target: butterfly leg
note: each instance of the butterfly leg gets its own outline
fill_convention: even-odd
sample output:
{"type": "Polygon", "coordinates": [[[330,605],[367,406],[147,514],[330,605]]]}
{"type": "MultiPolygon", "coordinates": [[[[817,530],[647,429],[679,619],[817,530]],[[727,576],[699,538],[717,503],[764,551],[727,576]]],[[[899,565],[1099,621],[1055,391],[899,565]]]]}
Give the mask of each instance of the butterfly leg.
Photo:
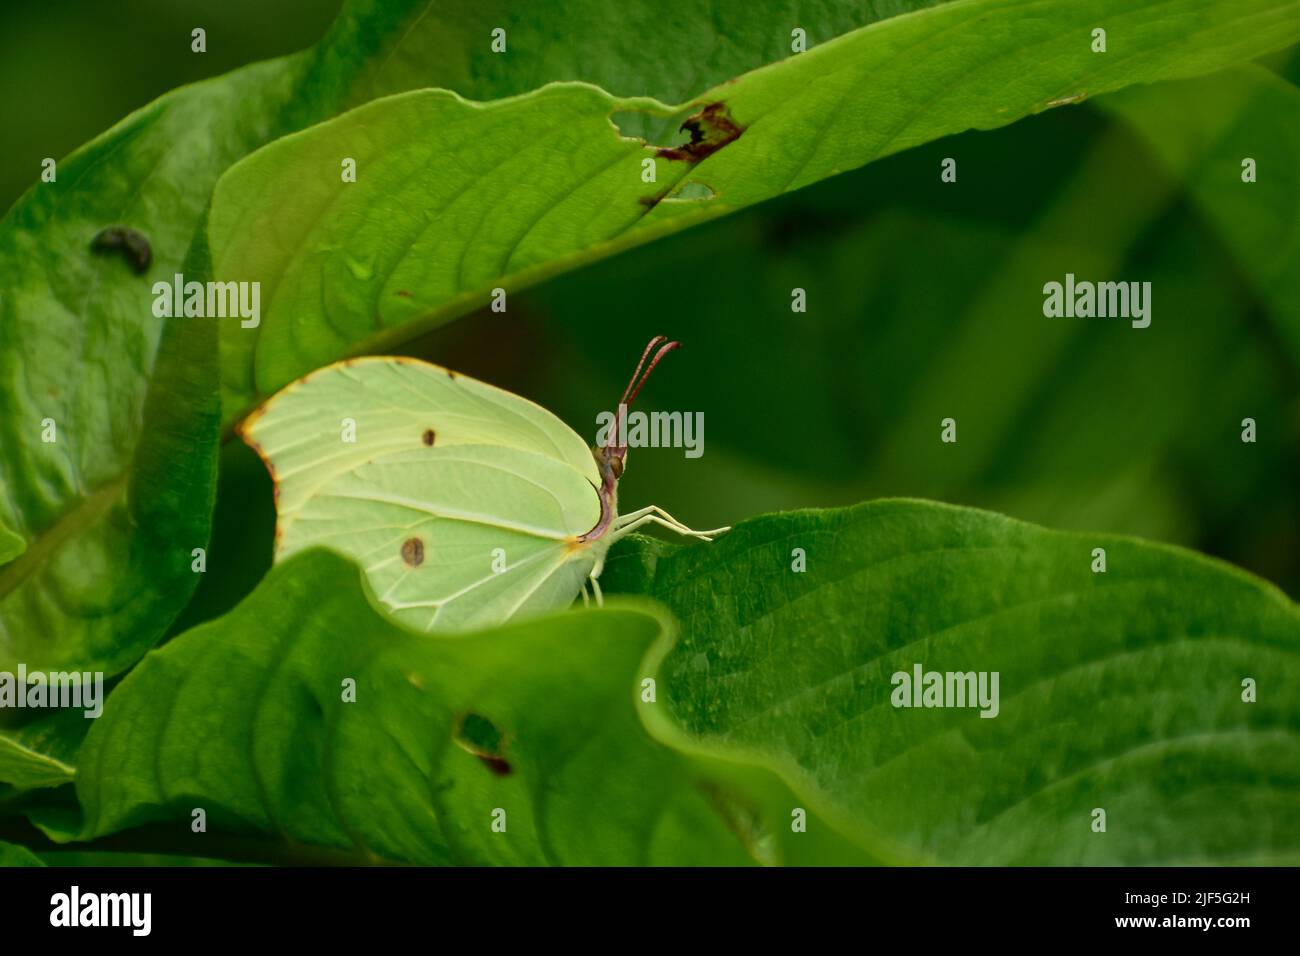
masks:
{"type": "Polygon", "coordinates": [[[694,537],[709,541],[715,536],[730,530],[729,526],[700,532],[690,528],[657,506],[652,505],[621,516],[616,521],[615,530],[623,533],[634,524],[638,526],[644,523],[643,519],[652,516],[656,518],[655,522],[685,536],[694,537]]]}
{"type": "Polygon", "coordinates": [[[731,530],[729,526],[700,531],[693,529],[676,519],[660,507],[656,506],[650,506],[640,511],[657,515],[666,521],[667,525],[678,529],[680,533],[690,536],[708,536],[706,540],[731,530]]]}
{"type": "Polygon", "coordinates": [[[586,581],[584,581],[580,591],[584,607],[588,607],[590,603],[586,581]]]}
{"type": "Polygon", "coordinates": [[[596,603],[597,608],[603,607],[603,593],[598,582],[597,576],[593,575],[588,579],[592,588],[596,603]]]}
{"type": "Polygon", "coordinates": [[[702,532],[691,529],[677,523],[671,523],[658,515],[652,513],[641,515],[630,521],[617,527],[611,535],[611,542],[628,534],[647,524],[657,524],[684,536],[691,537],[706,541],[713,541],[712,535],[726,529],[716,529],[710,532],[702,532]]]}

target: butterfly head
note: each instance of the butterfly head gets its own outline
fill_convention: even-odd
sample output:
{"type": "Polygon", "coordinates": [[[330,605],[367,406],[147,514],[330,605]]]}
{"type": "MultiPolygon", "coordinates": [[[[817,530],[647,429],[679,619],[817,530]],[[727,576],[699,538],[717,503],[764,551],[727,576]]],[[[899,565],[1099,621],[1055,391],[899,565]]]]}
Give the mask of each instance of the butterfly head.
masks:
{"type": "Polygon", "coordinates": [[[617,482],[622,476],[628,449],[626,442],[627,427],[626,418],[628,408],[635,399],[651,373],[663,356],[681,346],[680,342],[667,340],[666,336],[655,336],[647,345],[629,383],[620,399],[613,428],[605,445],[594,448],[593,452],[602,476],[608,482],[617,482]]]}

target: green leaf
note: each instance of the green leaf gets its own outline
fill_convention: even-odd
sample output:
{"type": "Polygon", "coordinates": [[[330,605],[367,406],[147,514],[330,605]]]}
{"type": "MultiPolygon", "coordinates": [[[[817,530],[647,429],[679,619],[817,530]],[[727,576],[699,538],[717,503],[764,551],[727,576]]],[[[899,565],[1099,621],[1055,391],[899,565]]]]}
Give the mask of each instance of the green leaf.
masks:
{"type": "Polygon", "coordinates": [[[511,291],[614,252],[955,132],[994,128],[1060,103],[1138,83],[1197,75],[1283,46],[1300,38],[1300,15],[1280,0],[1182,0],[1137,5],[1124,0],[1037,2],[1037,17],[1012,0],[948,4],[874,24],[700,94],[689,105],[673,108],[649,99],[620,99],[587,84],[560,84],[489,104],[470,103],[447,91],[425,90],[384,98],[261,150],[230,170],[217,185],[208,229],[217,277],[262,283],[261,324],[253,330],[227,324],[222,343],[224,413],[228,422],[289,380],[344,354],[382,351],[486,303],[494,286],[511,291]],[[695,145],[662,148],[619,135],[610,118],[629,111],[691,118],[695,145]],[[1091,53],[1090,29],[1107,22],[1112,53],[1091,53]],[[341,162],[356,160],[357,182],[343,182],[341,162]],[[642,182],[643,160],[656,162],[657,181],[642,182]]]}
{"type": "Polygon", "coordinates": [[[665,719],[701,752],[752,759],[776,768],[797,791],[887,861],[962,864],[1103,864],[1282,863],[1300,861],[1300,821],[1292,811],[1300,784],[1300,612],[1281,592],[1226,565],[1168,547],[1118,537],[1049,531],[989,513],[911,500],[889,500],[842,510],[772,515],[743,524],[714,544],[660,552],[652,565],[636,558],[636,541],[615,546],[606,570],[606,588],[647,592],[668,604],[680,623],[680,639],[663,656],[657,673],[665,719]],[[894,673],[925,671],[999,673],[999,711],[989,720],[969,708],[898,708],[890,705],[894,673]],[[1106,549],[1106,572],[1093,573],[1093,548],[1106,549]],[[1243,702],[1245,678],[1258,682],[1258,702],[1243,702]],[[1107,830],[1093,833],[1093,809],[1106,810],[1107,830]],[[796,547],[804,550],[806,571],[793,571],[796,547]]]}
{"type": "Polygon", "coordinates": [[[45,715],[21,728],[0,730],[0,784],[7,785],[17,792],[33,789],[59,786],[73,782],[75,771],[72,762],[90,723],[82,711],[70,710],[45,715]]]}
{"type": "Polygon", "coordinates": [[[790,55],[794,27],[804,29],[809,48],[874,22],[936,5],[946,0],[875,0],[827,3],[822,0],[765,0],[760,9],[723,0],[677,0],[669,7],[652,0],[628,0],[614,5],[598,0],[567,0],[560,15],[554,6],[542,3],[520,4],[504,0],[441,0],[437,3],[383,0],[349,3],[332,30],[331,44],[353,54],[359,62],[349,99],[350,106],[411,89],[438,87],[453,90],[469,99],[487,100],[527,93],[551,82],[567,80],[588,82],[617,94],[651,96],[665,102],[682,102],[698,91],[790,55]],[[507,54],[493,52],[490,42],[495,28],[507,31],[507,54]]]}
{"type": "Polygon", "coordinates": [[[651,740],[637,714],[643,656],[669,623],[650,608],[629,607],[562,614],[465,637],[429,638],[391,624],[364,599],[358,569],[332,553],[310,550],[276,566],[255,593],[228,616],[180,636],[147,656],[114,691],[80,754],[76,791],[86,814],[80,840],[159,820],[185,834],[194,808],[205,809],[209,832],[262,835],[273,845],[334,851],[333,861],[443,863],[710,863],[848,861],[863,858],[842,836],[810,814],[809,832],[796,839],[789,826],[795,798],[769,773],[727,760],[686,757],[651,740]],[[506,810],[506,834],[491,829],[496,808],[506,810]],[[344,702],[346,680],[355,681],[355,702],[344,702]]]}
{"type": "Polygon", "coordinates": [[[0,521],[27,540],[26,552],[0,569],[0,668],[21,660],[33,669],[81,668],[113,672],[127,665],[159,636],[195,586],[191,550],[207,544],[216,439],[215,369],[211,357],[216,326],[196,321],[166,324],[152,314],[151,281],[181,270],[212,183],[229,163],[262,140],[261,115],[277,106],[290,72],[283,62],[256,67],[167,95],[59,163],[56,181],[36,184],[0,224],[1,322],[8,332],[0,356],[0,399],[7,410],[0,441],[0,521]],[[114,223],[138,230],[152,254],[142,275],[124,255],[92,251],[92,239],[114,223]]]}
{"type": "Polygon", "coordinates": [[[0,842],[0,867],[36,867],[44,865],[39,858],[23,847],[7,843],[0,842]]]}

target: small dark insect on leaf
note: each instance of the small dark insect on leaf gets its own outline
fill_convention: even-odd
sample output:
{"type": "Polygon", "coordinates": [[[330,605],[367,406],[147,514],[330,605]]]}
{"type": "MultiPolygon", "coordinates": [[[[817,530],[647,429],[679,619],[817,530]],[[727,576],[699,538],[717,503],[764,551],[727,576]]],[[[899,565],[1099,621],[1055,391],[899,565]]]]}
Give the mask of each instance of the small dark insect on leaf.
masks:
{"type": "Polygon", "coordinates": [[[142,233],[123,225],[115,225],[104,228],[96,234],[91,243],[92,249],[97,252],[120,252],[137,274],[142,274],[148,269],[152,258],[151,248],[146,238],[142,233]]]}
{"type": "Polygon", "coordinates": [[[431,428],[424,430],[422,437],[422,441],[425,446],[433,446],[436,439],[435,431],[431,428]]]}

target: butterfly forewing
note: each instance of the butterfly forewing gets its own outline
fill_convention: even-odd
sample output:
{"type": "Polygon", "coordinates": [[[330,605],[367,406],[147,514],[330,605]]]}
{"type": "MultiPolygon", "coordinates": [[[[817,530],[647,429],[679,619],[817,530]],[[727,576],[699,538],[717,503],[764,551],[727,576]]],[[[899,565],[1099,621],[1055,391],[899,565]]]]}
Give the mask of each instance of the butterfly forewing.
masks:
{"type": "Polygon", "coordinates": [[[534,403],[482,382],[415,359],[363,358],[328,366],[285,388],[245,421],[240,433],[262,455],[278,484],[278,515],[287,519],[325,482],[380,457],[403,450],[433,449],[465,444],[501,446],[532,452],[563,462],[597,486],[600,479],[588,445],[556,416],[534,403]]]}

